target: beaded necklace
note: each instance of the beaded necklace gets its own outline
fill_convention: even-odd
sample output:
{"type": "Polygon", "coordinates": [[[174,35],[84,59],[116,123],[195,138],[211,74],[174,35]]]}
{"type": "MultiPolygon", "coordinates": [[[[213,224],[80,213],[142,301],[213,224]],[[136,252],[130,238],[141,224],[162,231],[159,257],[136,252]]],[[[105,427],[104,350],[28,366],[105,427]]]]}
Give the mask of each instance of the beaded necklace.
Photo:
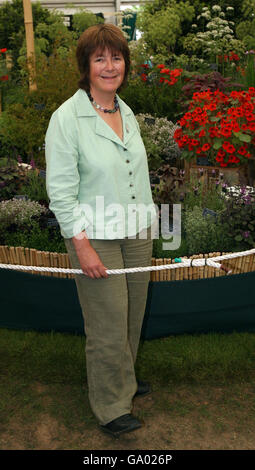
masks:
{"type": "Polygon", "coordinates": [[[114,101],[114,108],[112,109],[108,109],[104,108],[98,104],[96,102],[91,95],[90,92],[87,92],[89,98],[92,104],[95,108],[100,110],[104,112],[105,113],[115,113],[119,108],[119,104],[117,98],[117,97],[115,94],[114,101]]]}

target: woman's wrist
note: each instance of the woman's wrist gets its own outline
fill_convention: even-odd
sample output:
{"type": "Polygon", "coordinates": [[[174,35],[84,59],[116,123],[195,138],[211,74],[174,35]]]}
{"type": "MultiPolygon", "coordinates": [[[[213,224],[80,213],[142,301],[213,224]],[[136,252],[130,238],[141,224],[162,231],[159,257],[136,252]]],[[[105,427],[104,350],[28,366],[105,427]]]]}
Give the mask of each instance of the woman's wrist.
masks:
{"type": "Polygon", "coordinates": [[[86,247],[90,246],[90,244],[89,240],[85,231],[83,231],[78,234],[77,234],[73,237],[72,238],[73,243],[76,249],[82,249],[86,247]]]}
{"type": "Polygon", "coordinates": [[[74,236],[73,239],[78,240],[88,239],[88,238],[85,231],[83,231],[79,233],[74,236]]]}

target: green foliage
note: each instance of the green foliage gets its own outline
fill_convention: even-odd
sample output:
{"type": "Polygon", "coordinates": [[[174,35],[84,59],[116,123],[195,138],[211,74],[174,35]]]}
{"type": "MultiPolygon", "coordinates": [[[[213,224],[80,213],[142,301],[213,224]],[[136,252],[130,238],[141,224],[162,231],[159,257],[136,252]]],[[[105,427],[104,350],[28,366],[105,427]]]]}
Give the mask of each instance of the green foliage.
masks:
{"type": "Polygon", "coordinates": [[[34,201],[40,202],[44,202],[48,203],[49,201],[46,189],[45,178],[44,178],[39,175],[37,170],[30,170],[27,175],[26,183],[20,187],[20,194],[28,196],[28,198],[34,201]]]}
{"type": "MultiPolygon", "coordinates": [[[[22,157],[23,161],[30,161],[33,156],[37,167],[45,168],[45,163],[43,147],[46,132],[51,115],[63,102],[74,94],[78,87],[79,74],[76,62],[74,46],[70,47],[65,54],[60,50],[58,40],[55,45],[54,53],[48,58],[43,54],[38,58],[36,67],[37,71],[37,91],[29,92],[26,78],[21,89],[21,102],[12,103],[7,105],[0,117],[0,140],[11,153],[13,146],[13,142],[15,142],[15,147],[22,157]]],[[[28,76],[28,70],[25,75],[28,76]]]]}
{"type": "Polygon", "coordinates": [[[60,232],[59,227],[47,227],[48,214],[49,212],[47,208],[35,201],[28,200],[14,199],[5,200],[0,203],[0,244],[12,246],[21,246],[38,249],[43,251],[66,252],[65,244],[60,232]]]}
{"type": "Polygon", "coordinates": [[[244,52],[245,48],[242,42],[236,39],[234,33],[234,22],[226,17],[228,17],[228,10],[232,7],[227,7],[225,14],[219,5],[214,5],[210,8],[206,7],[202,8],[202,13],[198,15],[196,20],[198,24],[191,25],[196,32],[192,33],[191,32],[184,38],[183,45],[184,49],[190,53],[194,53],[198,56],[200,56],[209,63],[219,64],[219,55],[228,54],[231,50],[238,54],[244,52]],[[202,21],[202,28],[199,24],[199,21],[202,21]]]}
{"type": "Polygon", "coordinates": [[[222,190],[226,185],[223,180],[215,180],[214,184],[212,183],[208,186],[203,180],[203,168],[200,171],[200,177],[198,177],[191,175],[189,182],[185,183],[183,190],[184,193],[183,204],[184,209],[188,211],[193,209],[194,207],[198,207],[202,209],[207,208],[213,211],[219,211],[225,208],[225,199],[222,190]]]}
{"type": "Polygon", "coordinates": [[[148,114],[137,114],[136,118],[140,126],[141,134],[146,150],[148,158],[149,169],[158,168],[161,162],[166,160],[172,163],[172,165],[176,163],[176,159],[180,157],[180,150],[173,138],[173,134],[178,126],[173,124],[173,122],[169,121],[165,118],[158,118],[148,114]]]}
{"type": "Polygon", "coordinates": [[[11,246],[21,246],[29,248],[32,248],[43,251],[47,251],[61,253],[66,253],[66,249],[63,238],[60,233],[59,229],[56,227],[42,227],[39,221],[33,220],[30,225],[18,230],[6,231],[3,233],[0,232],[0,244],[11,246]]]}
{"type": "Polygon", "coordinates": [[[33,219],[38,219],[41,215],[46,213],[48,211],[45,207],[34,201],[28,200],[24,200],[13,198],[14,199],[4,200],[0,202],[0,222],[1,238],[5,237],[5,233],[9,231],[12,232],[12,231],[16,232],[17,230],[22,232],[25,230],[30,230],[33,219]]]}
{"type": "Polygon", "coordinates": [[[197,92],[198,93],[209,90],[213,92],[219,90],[224,93],[227,91],[231,91],[234,89],[242,87],[242,83],[236,83],[231,81],[231,77],[223,77],[219,72],[215,71],[210,73],[204,74],[195,74],[189,78],[186,79],[186,84],[182,88],[182,92],[181,96],[180,101],[183,105],[189,106],[193,93],[197,92]]]}
{"type": "MultiPolygon", "coordinates": [[[[19,77],[19,68],[18,61],[20,54],[24,56],[25,52],[25,32],[23,6],[23,0],[12,0],[11,2],[7,1],[0,6],[0,41],[1,47],[6,47],[11,55],[13,64],[12,76],[19,77]]],[[[33,25],[35,36],[35,49],[37,53],[42,52],[50,54],[52,50],[51,46],[53,45],[55,39],[58,35],[60,31],[70,37],[70,33],[64,25],[61,14],[54,12],[42,7],[39,2],[35,3],[32,3],[33,25]]]]}
{"type": "Polygon", "coordinates": [[[240,21],[236,28],[236,32],[238,39],[242,40],[245,45],[247,50],[255,49],[255,0],[243,0],[242,5],[243,21],[240,21]]]}
{"type": "Polygon", "coordinates": [[[0,185],[1,191],[0,200],[8,199],[17,193],[22,185],[26,180],[27,176],[27,172],[21,168],[18,167],[17,162],[11,159],[4,158],[0,160],[1,164],[0,169],[0,185]]]}
{"type": "Polygon", "coordinates": [[[194,206],[194,208],[185,212],[184,222],[185,236],[187,244],[188,253],[189,255],[193,254],[208,253],[216,251],[231,251],[233,244],[229,236],[228,229],[218,222],[211,216],[203,216],[203,212],[202,207],[194,206]]]}
{"type": "Polygon", "coordinates": [[[238,249],[243,250],[248,250],[255,247],[255,221],[254,217],[255,209],[255,193],[248,190],[246,187],[237,189],[234,193],[228,195],[226,199],[225,208],[221,215],[221,223],[225,230],[228,230],[229,235],[238,249]]]}
{"type": "Polygon", "coordinates": [[[74,35],[74,38],[78,39],[81,34],[89,27],[95,25],[95,24],[104,23],[104,22],[103,18],[97,16],[90,11],[89,11],[82,7],[80,7],[78,12],[73,15],[73,20],[72,24],[74,32],[73,37],[74,35]]]}
{"type": "Polygon", "coordinates": [[[255,52],[253,51],[249,51],[251,52],[247,54],[247,60],[245,70],[245,86],[248,88],[254,86],[255,82],[255,52]]]}
{"type": "Polygon", "coordinates": [[[175,250],[163,250],[163,243],[165,242],[169,243],[169,240],[164,240],[161,235],[160,235],[159,239],[154,239],[153,242],[153,251],[152,256],[156,258],[168,258],[173,259],[178,257],[187,256],[188,254],[188,249],[187,242],[183,234],[181,240],[181,244],[179,248],[175,250]]]}
{"type": "Polygon", "coordinates": [[[120,96],[131,108],[136,115],[140,113],[154,115],[152,116],[165,118],[174,123],[181,112],[181,107],[177,100],[180,95],[180,91],[182,86],[182,79],[180,78],[176,84],[172,86],[165,86],[159,83],[159,73],[155,71],[156,67],[155,67],[149,71],[149,76],[147,81],[143,82],[140,75],[142,71],[140,63],[140,70],[136,73],[134,72],[130,77],[127,86],[121,91],[120,96]]]}
{"type": "Polygon", "coordinates": [[[148,53],[154,55],[162,54],[165,56],[169,56],[174,53],[178,39],[182,34],[182,24],[185,22],[191,22],[194,16],[194,7],[188,2],[178,2],[174,0],[164,3],[161,2],[147,3],[141,8],[137,18],[137,28],[143,32],[143,39],[146,45],[148,53]]]}

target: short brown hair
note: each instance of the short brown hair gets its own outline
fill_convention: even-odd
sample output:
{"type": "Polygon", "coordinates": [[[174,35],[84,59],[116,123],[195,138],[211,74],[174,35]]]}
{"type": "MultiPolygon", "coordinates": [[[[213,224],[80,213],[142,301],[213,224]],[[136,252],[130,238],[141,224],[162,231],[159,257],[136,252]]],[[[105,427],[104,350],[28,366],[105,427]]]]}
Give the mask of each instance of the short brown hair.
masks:
{"type": "Polygon", "coordinates": [[[119,52],[122,53],[125,63],[125,72],[123,81],[121,85],[118,89],[119,90],[126,85],[128,75],[130,67],[130,53],[127,40],[125,38],[120,28],[112,24],[97,24],[86,29],[79,38],[76,51],[76,55],[78,66],[81,76],[81,77],[78,83],[79,88],[89,91],[90,87],[90,82],[89,78],[90,72],[90,57],[98,48],[101,53],[107,48],[113,53],[119,52]]]}

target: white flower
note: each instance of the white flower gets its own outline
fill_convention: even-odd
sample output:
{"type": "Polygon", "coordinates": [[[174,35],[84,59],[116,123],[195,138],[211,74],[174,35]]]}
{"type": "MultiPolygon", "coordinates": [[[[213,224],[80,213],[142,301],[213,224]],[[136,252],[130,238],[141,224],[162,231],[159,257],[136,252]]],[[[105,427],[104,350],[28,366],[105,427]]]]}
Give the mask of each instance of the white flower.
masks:
{"type": "Polygon", "coordinates": [[[229,5],[226,9],[226,11],[230,11],[235,9],[234,8],[230,6],[229,5]]]}
{"type": "Polygon", "coordinates": [[[221,11],[221,7],[218,5],[213,5],[212,10],[216,12],[217,11],[221,11]]]}

